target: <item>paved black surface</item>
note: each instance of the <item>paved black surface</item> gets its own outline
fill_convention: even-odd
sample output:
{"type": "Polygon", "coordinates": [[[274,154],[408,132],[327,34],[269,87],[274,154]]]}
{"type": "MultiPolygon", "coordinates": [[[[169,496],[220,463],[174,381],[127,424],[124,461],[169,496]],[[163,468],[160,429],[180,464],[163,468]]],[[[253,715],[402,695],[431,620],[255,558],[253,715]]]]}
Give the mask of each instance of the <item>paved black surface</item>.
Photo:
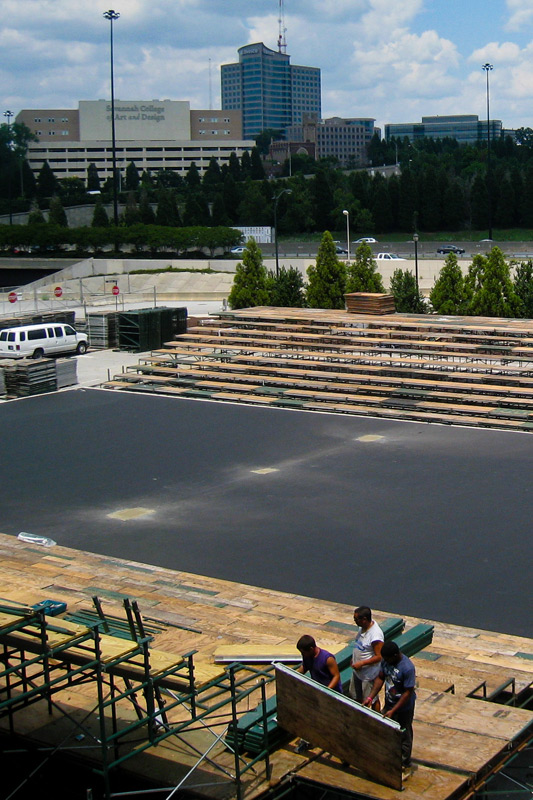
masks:
{"type": "Polygon", "coordinates": [[[2,404],[2,510],[0,531],[15,535],[22,530],[49,536],[62,545],[351,604],[366,603],[387,611],[532,636],[532,465],[533,439],[531,435],[316,414],[81,389],[2,404]],[[152,515],[124,522],[106,515],[132,506],[155,509],[152,515]],[[357,440],[364,435],[383,437],[370,443],[357,440]],[[268,474],[254,474],[253,469],[276,469],[268,474]]]}

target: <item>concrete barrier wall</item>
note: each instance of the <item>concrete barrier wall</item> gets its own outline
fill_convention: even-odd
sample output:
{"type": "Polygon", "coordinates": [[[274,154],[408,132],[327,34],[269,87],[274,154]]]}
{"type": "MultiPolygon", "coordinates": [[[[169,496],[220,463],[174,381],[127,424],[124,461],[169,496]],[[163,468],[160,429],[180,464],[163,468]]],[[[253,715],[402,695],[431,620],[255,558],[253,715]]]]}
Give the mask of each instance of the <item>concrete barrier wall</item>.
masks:
{"type": "MultiPolygon", "coordinates": [[[[127,259],[87,258],[32,283],[30,288],[38,290],[55,285],[92,278],[98,279],[103,287],[108,282],[129,275],[131,280],[135,277],[154,285],[164,278],[175,286],[182,286],[185,280],[190,286],[194,284],[202,287],[199,291],[204,294],[204,287],[210,282],[203,279],[211,279],[211,283],[216,282],[216,276],[225,275],[227,279],[223,284],[230,285],[239,260],[197,259],[127,259]],[[130,274],[142,268],[151,271],[137,277],[130,274]],[[209,268],[214,271],[210,274],[198,272],[209,268]],[[180,272],[164,272],[170,266],[180,272]]],[[[419,286],[426,296],[432,288],[445,262],[445,258],[433,259],[418,259],[419,286]]],[[[385,287],[388,291],[393,272],[397,269],[408,269],[415,274],[415,259],[406,259],[399,261],[379,261],[377,268],[383,279],[385,287]]],[[[315,263],[315,258],[279,257],[279,265],[287,268],[292,266],[298,269],[307,281],[307,269],[315,263]]],[[[466,274],[472,258],[468,257],[457,260],[464,274],[466,274]]],[[[264,258],[263,262],[267,270],[275,271],[276,263],[274,258],[264,258]]]]}

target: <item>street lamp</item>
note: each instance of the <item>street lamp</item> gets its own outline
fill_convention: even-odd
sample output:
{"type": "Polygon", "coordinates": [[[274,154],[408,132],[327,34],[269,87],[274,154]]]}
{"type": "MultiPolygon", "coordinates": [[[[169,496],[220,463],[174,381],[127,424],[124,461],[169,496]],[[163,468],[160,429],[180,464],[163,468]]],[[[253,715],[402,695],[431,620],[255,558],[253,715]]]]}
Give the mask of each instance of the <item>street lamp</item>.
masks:
{"type": "Polygon", "coordinates": [[[413,239],[415,251],[415,278],[417,290],[417,296],[419,293],[419,287],[418,264],[418,247],[419,235],[415,232],[413,235],[413,239]]]}
{"type": "Polygon", "coordinates": [[[104,18],[110,21],[110,63],[111,85],[111,106],[112,128],[112,164],[113,186],[113,199],[114,221],[115,226],[118,226],[118,201],[116,171],[116,148],[115,125],[114,96],[114,73],[113,50],[113,22],[119,19],[120,14],[112,9],[103,13],[104,18]]]}
{"type": "Polygon", "coordinates": [[[349,215],[349,211],[345,209],[342,213],[346,217],[347,237],[347,263],[349,263],[350,259],[350,238],[349,215]]]}
{"type": "MultiPolygon", "coordinates": [[[[11,164],[8,164],[8,172],[7,176],[8,180],[8,196],[9,218],[9,224],[12,225],[12,198],[11,175],[11,164]]],[[[3,113],[7,120],[8,132],[9,147],[11,150],[11,118],[15,115],[11,110],[7,110],[3,113]]]]}
{"type": "Polygon", "coordinates": [[[488,206],[488,238],[492,240],[492,213],[491,160],[490,135],[490,116],[489,93],[489,72],[493,70],[493,65],[487,62],[481,68],[486,72],[486,92],[487,114],[487,184],[488,206]]]}
{"type": "Polygon", "coordinates": [[[278,244],[278,237],[277,214],[277,205],[279,200],[282,195],[286,193],[288,194],[292,193],[292,189],[284,189],[275,197],[274,206],[274,222],[275,244],[276,273],[277,278],[279,275],[279,267],[278,244]]]}

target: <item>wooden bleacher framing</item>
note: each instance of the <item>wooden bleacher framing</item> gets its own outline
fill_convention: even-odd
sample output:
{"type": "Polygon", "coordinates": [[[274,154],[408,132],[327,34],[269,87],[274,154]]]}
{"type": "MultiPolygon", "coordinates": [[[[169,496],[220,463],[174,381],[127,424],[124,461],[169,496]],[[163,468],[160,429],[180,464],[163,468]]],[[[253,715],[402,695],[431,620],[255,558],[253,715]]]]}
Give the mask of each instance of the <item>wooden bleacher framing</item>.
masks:
{"type": "Polygon", "coordinates": [[[324,411],[398,419],[528,431],[533,430],[533,321],[521,320],[393,314],[385,316],[359,315],[345,312],[261,307],[221,313],[140,359],[138,364],[103,384],[104,388],[315,411],[324,411]]]}
{"type": "MultiPolygon", "coordinates": [[[[349,659],[354,629],[350,606],[57,546],[39,549],[12,536],[0,534],[0,573],[4,606],[11,606],[11,615],[1,619],[0,633],[28,637],[33,651],[24,651],[26,675],[21,672],[20,646],[28,642],[2,643],[3,659],[0,671],[0,702],[0,731],[9,732],[9,704],[15,730],[51,749],[61,746],[101,770],[125,763],[129,771],[181,789],[210,800],[263,800],[277,791],[290,796],[291,786],[313,786],[348,796],[387,800],[469,800],[533,746],[533,639],[406,617],[392,619],[382,611],[373,614],[391,635],[400,635],[399,644],[406,651],[417,629],[425,636],[432,629],[432,640],[412,657],[417,669],[417,707],[414,724],[414,773],[400,792],[379,785],[355,765],[344,767],[339,759],[315,746],[300,754],[295,739],[277,738],[271,664],[216,665],[216,652],[225,647],[238,647],[244,660],[247,654],[287,652],[304,630],[339,657],[349,659]],[[110,630],[116,617],[124,617],[124,595],[130,596],[134,587],[137,603],[150,611],[142,620],[151,638],[149,652],[160,652],[178,669],[167,677],[188,673],[186,654],[194,651],[195,694],[161,687],[164,721],[157,695],[148,711],[143,688],[153,680],[133,675],[126,679],[114,674],[114,667],[140,658],[130,648],[143,650],[144,643],[117,637],[113,659],[102,662],[100,683],[94,676],[97,666],[67,664],[64,653],[85,646],[95,654],[91,625],[84,624],[95,592],[105,601],[110,630]],[[39,653],[41,617],[28,605],[49,597],[68,605],[68,617],[48,618],[46,635],[50,644],[39,653]],[[227,750],[228,725],[237,733],[234,751],[227,750]],[[51,671],[43,692],[45,654],[51,671]],[[23,628],[33,620],[36,624],[31,635],[23,628]],[[84,735],[78,750],[75,734],[84,735]],[[118,736],[114,736],[113,707],[118,736]],[[193,698],[197,717],[190,711],[193,698]]],[[[100,635],[111,637],[101,620],[100,635]]]]}

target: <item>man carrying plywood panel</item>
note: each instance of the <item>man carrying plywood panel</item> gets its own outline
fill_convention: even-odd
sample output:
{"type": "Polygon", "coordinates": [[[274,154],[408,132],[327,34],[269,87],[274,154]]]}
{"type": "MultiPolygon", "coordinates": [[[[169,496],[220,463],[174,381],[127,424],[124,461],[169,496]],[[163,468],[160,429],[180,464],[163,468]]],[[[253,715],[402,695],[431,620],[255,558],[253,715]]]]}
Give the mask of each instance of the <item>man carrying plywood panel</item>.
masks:
{"type": "Polygon", "coordinates": [[[302,674],[309,672],[312,678],[321,684],[337,691],[343,694],[343,689],[339,669],[334,655],[328,651],[318,647],[314,638],[309,635],[304,635],[297,641],[297,648],[300,652],[302,656],[302,663],[296,670],[302,674]]]}
{"type": "Polygon", "coordinates": [[[283,665],[276,664],[276,677],[277,721],[282,728],[292,734],[312,741],[315,747],[320,747],[341,760],[361,769],[371,778],[398,791],[402,786],[401,733],[399,724],[331,689],[283,665]]]}
{"type": "MultiPolygon", "coordinates": [[[[339,668],[334,655],[328,651],[317,646],[314,638],[309,635],[304,635],[297,641],[297,648],[300,652],[302,656],[302,664],[298,667],[296,671],[302,674],[309,672],[312,678],[320,684],[343,694],[343,690],[339,668]]],[[[305,750],[311,745],[307,739],[301,738],[296,751],[301,752],[305,750]]]]}
{"type": "Polygon", "coordinates": [[[382,659],[380,673],[376,679],[369,695],[364,701],[365,706],[372,707],[375,698],[385,683],[385,696],[384,717],[398,722],[402,729],[402,765],[404,772],[409,772],[411,767],[411,756],[413,740],[413,720],[416,696],[415,690],[416,678],[414,663],[398,649],[398,645],[393,641],[384,643],[381,652],[382,659]]]}

